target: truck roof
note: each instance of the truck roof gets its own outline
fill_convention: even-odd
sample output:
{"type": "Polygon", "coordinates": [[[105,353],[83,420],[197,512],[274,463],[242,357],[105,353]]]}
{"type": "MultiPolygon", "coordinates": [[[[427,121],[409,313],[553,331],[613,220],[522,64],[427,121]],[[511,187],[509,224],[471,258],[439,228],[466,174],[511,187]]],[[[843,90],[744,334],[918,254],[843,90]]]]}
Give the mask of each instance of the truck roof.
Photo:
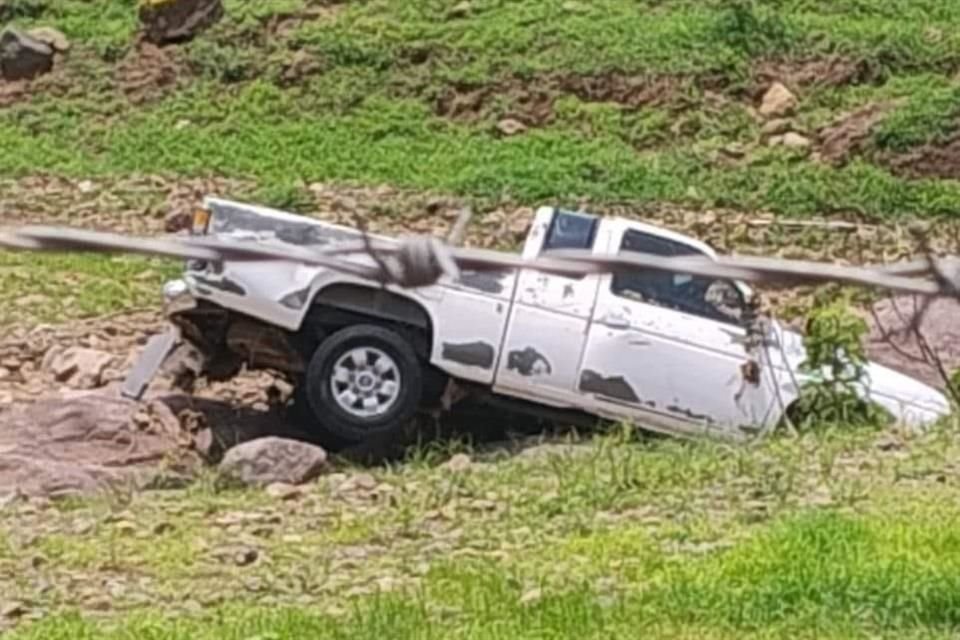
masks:
{"type": "Polygon", "coordinates": [[[574,213],[578,215],[592,218],[601,221],[617,221],[632,229],[689,246],[713,259],[717,259],[717,252],[709,245],[693,237],[658,226],[622,216],[606,217],[580,210],[571,210],[558,207],[551,207],[552,213],[574,213]]]}

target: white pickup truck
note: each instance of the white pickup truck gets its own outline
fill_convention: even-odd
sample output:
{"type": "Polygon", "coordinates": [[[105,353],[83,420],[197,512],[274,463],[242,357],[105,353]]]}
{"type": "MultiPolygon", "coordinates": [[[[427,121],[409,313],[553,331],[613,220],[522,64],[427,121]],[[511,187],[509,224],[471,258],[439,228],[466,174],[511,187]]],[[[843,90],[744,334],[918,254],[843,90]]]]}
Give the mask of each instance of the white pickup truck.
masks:
{"type": "MultiPolygon", "coordinates": [[[[354,444],[408,422],[423,405],[437,406],[454,389],[474,390],[527,407],[630,422],[651,431],[680,436],[712,435],[740,439],[775,425],[797,398],[804,379],[797,366],[806,358],[801,337],[772,322],[759,342],[749,339],[745,312],[750,290],[744,283],[642,269],[616,274],[564,277],[530,269],[462,273],[458,279],[410,290],[291,261],[188,263],[183,278],[167,283],[163,293],[172,331],[151,341],[125,383],[124,394],[140,398],[153,376],[180,344],[202,355],[204,375],[221,378],[233,375],[243,367],[272,369],[288,376],[312,412],[318,434],[354,444]]],[[[708,246],[688,237],[634,221],[544,207],[535,212],[521,256],[530,260],[551,249],[585,249],[602,256],[633,251],[667,256],[715,254],[708,246]]],[[[356,230],[276,210],[208,197],[196,216],[192,232],[283,247],[318,248],[361,237],[356,230]]],[[[924,426],[950,411],[949,403],[940,391],[872,362],[862,392],[905,424],[924,426]]]]}

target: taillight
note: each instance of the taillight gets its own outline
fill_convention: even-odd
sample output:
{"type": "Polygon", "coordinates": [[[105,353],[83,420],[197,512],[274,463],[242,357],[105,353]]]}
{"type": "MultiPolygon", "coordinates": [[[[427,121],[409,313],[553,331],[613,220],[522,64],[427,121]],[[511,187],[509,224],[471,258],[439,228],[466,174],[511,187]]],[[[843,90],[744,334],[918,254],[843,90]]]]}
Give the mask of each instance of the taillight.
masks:
{"type": "Polygon", "coordinates": [[[203,235],[207,233],[211,217],[211,212],[207,209],[203,207],[199,207],[194,210],[191,229],[191,233],[194,235],[203,235]]]}

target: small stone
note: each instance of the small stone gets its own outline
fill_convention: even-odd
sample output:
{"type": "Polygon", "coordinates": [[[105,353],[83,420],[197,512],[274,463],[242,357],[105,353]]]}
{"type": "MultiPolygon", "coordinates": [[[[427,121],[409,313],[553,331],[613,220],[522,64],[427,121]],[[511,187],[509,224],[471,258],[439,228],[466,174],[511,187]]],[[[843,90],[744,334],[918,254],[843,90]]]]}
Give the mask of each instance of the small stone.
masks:
{"type": "Polygon", "coordinates": [[[891,436],[887,436],[876,442],[876,448],[882,451],[891,451],[898,450],[903,448],[903,443],[891,436]]]}
{"type": "Polygon", "coordinates": [[[67,383],[72,387],[78,389],[91,389],[100,385],[104,371],[114,362],[114,355],[93,349],[78,347],[73,347],[57,353],[48,362],[49,370],[58,382],[67,383]]]}
{"type": "Polygon", "coordinates": [[[519,602],[523,606],[528,606],[539,602],[544,597],[541,589],[536,588],[527,591],[522,595],[519,602]]]}
{"type": "Polygon", "coordinates": [[[786,86],[779,82],[775,82],[764,95],[759,110],[760,115],[769,118],[780,118],[791,114],[797,106],[798,102],[797,98],[786,86]]]}
{"type": "Polygon", "coordinates": [[[511,118],[505,118],[497,123],[497,130],[504,135],[509,137],[523,133],[527,130],[527,126],[518,120],[511,118]]]}
{"type": "Polygon", "coordinates": [[[138,530],[134,523],[127,521],[120,521],[115,523],[114,527],[117,532],[124,535],[129,535],[134,533],[138,530]]]}
{"type": "Polygon", "coordinates": [[[66,36],[59,30],[49,27],[40,27],[28,31],[27,35],[50,46],[55,52],[64,52],[70,50],[70,43],[66,36]]]}
{"type": "Polygon", "coordinates": [[[16,490],[11,491],[0,494],[0,510],[1,510],[14,504],[21,499],[21,494],[16,490]]]}
{"type": "Polygon", "coordinates": [[[274,483],[297,485],[310,481],[320,475],[327,466],[327,455],[323,448],[304,442],[276,437],[266,437],[243,443],[228,450],[220,464],[220,471],[226,475],[251,486],[267,486],[274,483]]]}
{"type": "Polygon", "coordinates": [[[446,14],[447,19],[461,19],[467,17],[471,13],[472,7],[470,2],[463,1],[455,5],[448,10],[446,14]]]}
{"type": "Polygon", "coordinates": [[[299,497],[303,495],[303,490],[299,487],[285,483],[273,483],[268,485],[265,490],[266,494],[272,498],[280,500],[291,500],[299,497]]]}
{"type": "Polygon", "coordinates": [[[0,75],[8,81],[27,80],[48,72],[52,69],[54,51],[51,46],[11,27],[7,27],[0,34],[0,75]]]}
{"type": "Polygon", "coordinates": [[[236,552],[234,555],[234,561],[237,566],[248,566],[256,562],[259,557],[259,552],[253,548],[246,548],[236,552]]]}
{"type": "Polygon", "coordinates": [[[5,380],[11,377],[11,371],[8,369],[2,366],[0,366],[0,381],[5,380]]]}
{"type": "Polygon", "coordinates": [[[370,492],[376,489],[378,483],[372,475],[365,473],[360,473],[346,479],[340,486],[338,490],[344,492],[357,491],[370,492]]]}
{"type": "Polygon", "coordinates": [[[163,521],[156,524],[153,528],[153,535],[163,535],[172,531],[173,531],[174,527],[170,522],[163,521]]]}
{"type": "Polygon", "coordinates": [[[589,6],[583,3],[570,0],[563,3],[562,8],[565,11],[569,13],[580,13],[580,14],[589,12],[589,6]]]}
{"type": "Polygon", "coordinates": [[[793,132],[784,133],[782,140],[782,145],[790,148],[799,149],[809,149],[812,145],[811,140],[800,134],[793,132]]]}
{"type": "Polygon", "coordinates": [[[448,470],[455,473],[460,473],[469,470],[472,464],[472,461],[469,455],[461,453],[455,455],[447,461],[446,465],[445,465],[448,470]]]}
{"type": "Polygon", "coordinates": [[[776,135],[782,135],[792,130],[792,123],[789,119],[781,118],[774,118],[765,123],[760,131],[764,137],[768,137],[776,135]]]}
{"type": "Polygon", "coordinates": [[[10,619],[14,619],[22,617],[27,614],[28,610],[24,603],[17,601],[6,602],[0,603],[0,618],[10,619]]]}

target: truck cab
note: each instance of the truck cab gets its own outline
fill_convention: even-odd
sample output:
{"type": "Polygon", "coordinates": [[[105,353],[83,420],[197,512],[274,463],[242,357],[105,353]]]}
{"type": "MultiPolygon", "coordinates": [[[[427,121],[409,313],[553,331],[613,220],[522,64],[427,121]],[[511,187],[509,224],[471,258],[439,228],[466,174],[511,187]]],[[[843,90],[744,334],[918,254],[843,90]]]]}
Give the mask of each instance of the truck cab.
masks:
{"type": "MultiPolygon", "coordinates": [[[[471,327],[488,329],[489,335],[466,340],[459,336],[438,354],[441,367],[455,367],[463,377],[476,378],[458,362],[456,345],[490,341],[498,355],[489,375],[481,379],[491,383],[495,392],[560,408],[580,409],[610,419],[634,419],[651,428],[673,434],[699,435],[740,425],[763,425],[773,407],[769,381],[757,375],[760,354],[750,352],[743,317],[750,290],[743,283],[649,270],[568,278],[523,268],[501,285],[513,288],[505,297],[501,322],[472,323],[471,327]],[[691,387],[702,391],[691,395],[691,387]]],[[[716,256],[707,245],[687,237],[635,221],[543,207],[536,212],[523,249],[523,258],[535,259],[554,249],[581,249],[604,255],[636,252],[666,256],[716,256]]],[[[440,333],[461,323],[455,303],[440,322],[440,333]]]]}

